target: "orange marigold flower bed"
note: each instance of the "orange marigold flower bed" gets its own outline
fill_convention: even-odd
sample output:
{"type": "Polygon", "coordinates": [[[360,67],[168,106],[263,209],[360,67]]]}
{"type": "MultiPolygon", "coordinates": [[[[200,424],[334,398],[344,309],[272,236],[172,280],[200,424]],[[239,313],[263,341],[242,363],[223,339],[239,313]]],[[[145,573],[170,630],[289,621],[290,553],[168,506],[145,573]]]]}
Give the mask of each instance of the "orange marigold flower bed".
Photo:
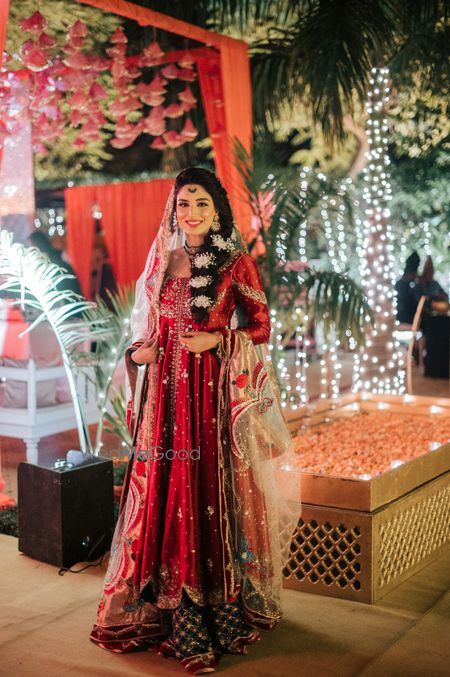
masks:
{"type": "Polygon", "coordinates": [[[450,416],[425,415],[394,413],[383,411],[361,413],[334,421],[328,424],[322,424],[313,427],[305,433],[294,436],[294,445],[302,470],[317,474],[367,479],[392,469],[401,463],[411,460],[450,441],[450,416]]]}

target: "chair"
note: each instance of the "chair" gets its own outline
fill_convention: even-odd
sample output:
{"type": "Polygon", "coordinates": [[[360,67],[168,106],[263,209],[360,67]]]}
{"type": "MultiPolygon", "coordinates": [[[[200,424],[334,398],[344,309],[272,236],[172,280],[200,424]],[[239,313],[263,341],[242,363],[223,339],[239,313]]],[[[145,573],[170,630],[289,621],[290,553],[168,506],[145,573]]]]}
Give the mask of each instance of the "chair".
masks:
{"type": "Polygon", "coordinates": [[[422,367],[423,363],[424,338],[420,329],[420,325],[424,307],[427,297],[423,295],[420,298],[416,310],[411,327],[411,335],[407,352],[406,374],[407,380],[407,390],[408,394],[413,394],[412,377],[412,357],[415,344],[418,343],[419,355],[419,366],[422,367]]]}
{"type": "MultiPolygon", "coordinates": [[[[72,401],[57,403],[51,406],[38,406],[37,393],[39,384],[60,378],[65,376],[65,368],[61,366],[56,366],[37,368],[35,363],[31,358],[25,367],[14,367],[0,366],[0,382],[9,379],[27,384],[27,401],[25,407],[0,407],[0,435],[24,440],[26,445],[26,458],[29,463],[38,464],[38,445],[40,438],[76,428],[77,424],[74,407],[72,401]]],[[[98,422],[98,407],[96,393],[91,379],[83,375],[77,375],[77,389],[84,401],[86,421],[90,424],[98,422]]]]}

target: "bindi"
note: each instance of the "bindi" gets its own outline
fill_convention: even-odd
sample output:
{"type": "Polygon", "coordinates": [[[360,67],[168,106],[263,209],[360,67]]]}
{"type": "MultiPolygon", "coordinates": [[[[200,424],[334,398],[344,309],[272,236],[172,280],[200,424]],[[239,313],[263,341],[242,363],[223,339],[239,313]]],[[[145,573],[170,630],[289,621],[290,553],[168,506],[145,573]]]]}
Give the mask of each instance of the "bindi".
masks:
{"type": "Polygon", "coordinates": [[[189,187],[187,188],[188,192],[193,193],[194,193],[198,190],[197,189],[196,187],[189,187]]]}

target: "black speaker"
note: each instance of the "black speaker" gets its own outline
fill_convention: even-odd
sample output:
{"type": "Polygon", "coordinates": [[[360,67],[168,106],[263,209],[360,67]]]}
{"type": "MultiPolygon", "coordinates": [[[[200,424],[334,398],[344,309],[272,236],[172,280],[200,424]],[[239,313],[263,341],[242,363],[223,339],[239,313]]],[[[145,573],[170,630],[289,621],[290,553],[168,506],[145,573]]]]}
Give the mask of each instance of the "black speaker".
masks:
{"type": "Polygon", "coordinates": [[[73,468],[61,470],[20,462],[18,469],[18,514],[19,550],[32,558],[61,567],[69,567],[78,562],[96,559],[109,549],[114,528],[113,467],[112,460],[95,457],[90,457],[88,462],[73,468]]]}

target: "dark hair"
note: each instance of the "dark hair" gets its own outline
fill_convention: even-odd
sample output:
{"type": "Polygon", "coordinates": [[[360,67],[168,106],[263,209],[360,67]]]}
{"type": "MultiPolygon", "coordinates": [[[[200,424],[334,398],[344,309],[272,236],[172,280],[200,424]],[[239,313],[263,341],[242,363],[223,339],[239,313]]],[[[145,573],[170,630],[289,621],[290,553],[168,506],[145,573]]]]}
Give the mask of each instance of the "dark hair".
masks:
{"type": "Polygon", "coordinates": [[[31,245],[38,248],[42,252],[48,254],[54,250],[50,240],[47,235],[43,232],[39,230],[35,230],[27,237],[31,245]]]}
{"type": "Polygon", "coordinates": [[[55,248],[52,244],[50,239],[47,234],[40,230],[35,230],[28,236],[28,240],[31,245],[39,249],[43,253],[47,255],[51,262],[62,266],[61,257],[61,252],[55,248]]]}
{"type": "Polygon", "coordinates": [[[412,274],[416,274],[420,263],[420,258],[416,251],[413,251],[407,259],[406,258],[405,264],[404,275],[412,274]]]}
{"type": "Polygon", "coordinates": [[[188,184],[196,184],[201,186],[211,195],[217,212],[220,225],[220,229],[215,231],[211,229],[206,235],[204,241],[198,253],[191,262],[191,307],[194,320],[200,323],[206,321],[211,307],[217,297],[217,287],[220,280],[220,269],[230,258],[236,246],[231,237],[233,229],[233,217],[227,194],[219,179],[211,172],[205,169],[194,167],[190,167],[180,172],[175,180],[175,186],[173,210],[174,216],[176,212],[176,202],[179,189],[188,184]],[[202,254],[208,254],[213,258],[210,266],[203,268],[195,266],[195,259],[202,254]],[[195,299],[201,296],[205,296],[211,301],[208,307],[195,305],[195,299]],[[195,279],[206,275],[211,278],[207,285],[195,287],[195,279]],[[220,236],[219,240],[222,246],[218,247],[216,236],[220,236]]]}

